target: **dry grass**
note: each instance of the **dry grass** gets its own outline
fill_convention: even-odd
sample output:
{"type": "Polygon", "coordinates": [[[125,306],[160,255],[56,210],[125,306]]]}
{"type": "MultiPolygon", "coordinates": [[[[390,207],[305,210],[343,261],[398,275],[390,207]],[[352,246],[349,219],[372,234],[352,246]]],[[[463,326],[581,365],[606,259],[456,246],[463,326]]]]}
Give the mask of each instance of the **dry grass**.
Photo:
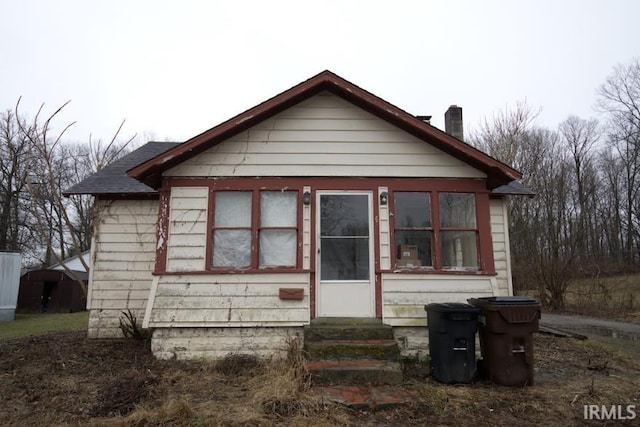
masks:
{"type": "MultiPolygon", "coordinates": [[[[596,275],[592,277],[574,280],[570,284],[566,294],[566,313],[605,318],[636,323],[640,323],[640,274],[627,274],[629,275],[605,276],[596,275]]],[[[539,297],[534,290],[524,291],[520,293],[535,297],[539,297]]]]}
{"type": "Polygon", "coordinates": [[[595,277],[573,281],[570,286],[567,293],[567,311],[578,314],[612,318],[623,320],[640,322],[640,274],[607,277],[595,277]]]}
{"type": "Polygon", "coordinates": [[[404,386],[418,390],[419,396],[411,403],[389,410],[356,411],[322,400],[315,391],[304,365],[303,355],[294,339],[287,343],[286,358],[263,361],[244,356],[231,356],[217,363],[202,361],[157,361],[151,355],[147,344],[131,340],[88,340],[80,333],[67,333],[36,338],[0,342],[0,394],[3,398],[0,415],[4,425],[193,426],[226,425],[272,426],[413,425],[573,425],[582,423],[583,404],[615,405],[638,404],[640,397],[640,357],[635,353],[628,353],[630,346],[622,341],[581,341],[536,334],[534,338],[535,352],[535,385],[523,388],[500,387],[484,382],[455,386],[441,384],[428,377],[409,372],[404,386]]]}
{"type": "Polygon", "coordinates": [[[159,387],[164,395],[159,406],[141,404],[125,417],[111,418],[108,423],[137,426],[242,425],[272,425],[276,423],[299,426],[314,425],[347,425],[348,421],[345,410],[310,394],[311,380],[297,339],[289,338],[285,344],[286,358],[263,361],[250,355],[232,354],[216,362],[181,362],[164,377],[159,387]]]}

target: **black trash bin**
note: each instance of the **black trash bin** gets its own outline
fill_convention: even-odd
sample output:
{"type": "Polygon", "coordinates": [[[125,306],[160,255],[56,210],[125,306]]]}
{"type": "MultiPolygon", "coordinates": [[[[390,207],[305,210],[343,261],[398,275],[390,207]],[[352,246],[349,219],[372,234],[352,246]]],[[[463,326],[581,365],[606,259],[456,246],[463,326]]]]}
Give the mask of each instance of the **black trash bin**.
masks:
{"type": "Polygon", "coordinates": [[[476,372],[475,347],[475,337],[477,329],[477,318],[481,310],[465,303],[433,303],[426,306],[429,336],[430,370],[433,377],[437,380],[444,383],[468,383],[472,381],[476,372]]]}
{"type": "Polygon", "coordinates": [[[508,386],[517,386],[534,385],[534,366],[533,333],[538,330],[540,315],[540,305],[538,301],[532,298],[524,296],[513,296],[511,297],[495,297],[468,299],[470,304],[481,309],[478,324],[482,358],[481,362],[488,378],[496,384],[508,386]]]}

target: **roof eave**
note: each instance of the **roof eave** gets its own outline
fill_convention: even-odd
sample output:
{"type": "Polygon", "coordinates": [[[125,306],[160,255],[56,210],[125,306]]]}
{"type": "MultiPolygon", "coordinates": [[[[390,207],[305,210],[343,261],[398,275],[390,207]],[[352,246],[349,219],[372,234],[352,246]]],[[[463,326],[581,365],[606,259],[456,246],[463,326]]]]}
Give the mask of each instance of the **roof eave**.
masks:
{"type": "Polygon", "coordinates": [[[160,187],[162,179],[162,172],[203,151],[229,138],[318,93],[326,90],[337,95],[382,119],[476,168],[486,173],[489,188],[492,189],[521,177],[518,171],[435,127],[423,122],[412,115],[329,71],[323,72],[218,125],[196,136],[174,148],[129,170],[128,175],[156,189],[160,187]]]}

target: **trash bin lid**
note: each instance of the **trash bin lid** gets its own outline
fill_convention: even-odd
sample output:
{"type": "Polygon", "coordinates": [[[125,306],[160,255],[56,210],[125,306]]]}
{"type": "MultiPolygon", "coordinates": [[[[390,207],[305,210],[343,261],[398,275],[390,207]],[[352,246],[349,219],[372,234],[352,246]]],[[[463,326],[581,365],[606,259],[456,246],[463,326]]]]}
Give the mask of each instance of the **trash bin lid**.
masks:
{"type": "Polygon", "coordinates": [[[479,312],[478,308],[471,305],[465,303],[451,302],[445,303],[433,303],[425,305],[424,309],[429,312],[429,311],[442,312],[479,312]]]}
{"type": "Polygon", "coordinates": [[[500,296],[496,297],[488,297],[474,298],[468,299],[468,302],[475,306],[490,305],[515,305],[519,306],[526,305],[539,305],[539,303],[536,299],[526,296],[500,296]]]}

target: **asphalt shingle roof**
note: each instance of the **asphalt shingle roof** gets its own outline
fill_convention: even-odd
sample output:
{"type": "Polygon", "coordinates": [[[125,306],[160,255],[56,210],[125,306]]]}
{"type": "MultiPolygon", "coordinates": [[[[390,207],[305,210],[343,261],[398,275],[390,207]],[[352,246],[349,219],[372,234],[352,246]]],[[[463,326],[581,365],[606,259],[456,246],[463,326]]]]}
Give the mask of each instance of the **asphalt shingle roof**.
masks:
{"type": "Polygon", "coordinates": [[[512,181],[505,185],[500,186],[492,190],[490,194],[505,195],[516,195],[531,196],[531,197],[535,196],[535,192],[530,189],[518,181],[512,181]]]}
{"type": "Polygon", "coordinates": [[[180,144],[175,142],[150,142],[108,165],[101,170],[85,179],[79,183],[69,188],[62,193],[66,195],[81,194],[104,195],[133,194],[157,194],[156,190],[127,175],[128,170],[149,160],[180,144]]]}

